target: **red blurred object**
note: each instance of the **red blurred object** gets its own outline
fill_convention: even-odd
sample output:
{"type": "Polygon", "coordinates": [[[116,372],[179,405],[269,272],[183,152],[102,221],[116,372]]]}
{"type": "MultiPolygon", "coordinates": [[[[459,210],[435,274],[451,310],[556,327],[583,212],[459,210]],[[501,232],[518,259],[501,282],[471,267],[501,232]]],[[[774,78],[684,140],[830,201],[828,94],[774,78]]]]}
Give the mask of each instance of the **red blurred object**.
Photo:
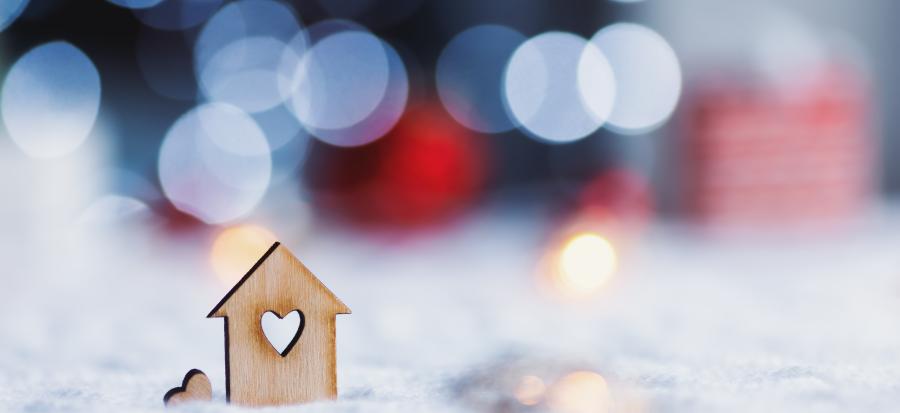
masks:
{"type": "Polygon", "coordinates": [[[359,148],[338,148],[322,145],[312,157],[316,162],[312,172],[308,174],[316,205],[324,211],[367,227],[402,228],[425,226],[442,222],[454,216],[472,203],[484,183],[486,167],[486,149],[479,138],[452,120],[439,105],[423,105],[409,108],[394,129],[381,139],[359,148]]]}
{"type": "Polygon", "coordinates": [[[648,181],[640,173],[627,169],[611,169],[600,174],[586,185],[579,198],[579,205],[583,208],[603,208],[615,215],[631,221],[646,222],[653,212],[654,204],[648,181]]]}
{"type": "Polygon", "coordinates": [[[596,232],[620,244],[641,234],[655,214],[653,195],[648,182],[640,173],[626,169],[612,169],[602,173],[590,181],[581,192],[575,212],[566,217],[557,236],[566,239],[574,234],[586,231],[596,232]]]}
{"type": "Polygon", "coordinates": [[[157,204],[154,210],[161,219],[163,224],[162,228],[168,233],[172,235],[177,235],[190,234],[204,230],[208,227],[204,222],[193,216],[177,209],[172,203],[167,200],[163,200],[157,204]]]}
{"type": "Polygon", "coordinates": [[[823,68],[794,85],[774,85],[741,86],[729,83],[703,89],[692,101],[684,165],[687,195],[686,204],[689,214],[702,223],[717,227],[787,228],[832,227],[860,213],[873,194],[873,172],[878,168],[873,155],[874,141],[870,127],[868,101],[864,78],[855,71],[835,66],[823,68]]]}
{"type": "Polygon", "coordinates": [[[647,224],[654,214],[654,202],[651,189],[646,179],[638,172],[626,169],[612,169],[602,173],[588,183],[579,196],[578,208],[573,221],[584,222],[588,225],[595,226],[604,233],[627,234],[635,234],[640,232],[647,224]]]}

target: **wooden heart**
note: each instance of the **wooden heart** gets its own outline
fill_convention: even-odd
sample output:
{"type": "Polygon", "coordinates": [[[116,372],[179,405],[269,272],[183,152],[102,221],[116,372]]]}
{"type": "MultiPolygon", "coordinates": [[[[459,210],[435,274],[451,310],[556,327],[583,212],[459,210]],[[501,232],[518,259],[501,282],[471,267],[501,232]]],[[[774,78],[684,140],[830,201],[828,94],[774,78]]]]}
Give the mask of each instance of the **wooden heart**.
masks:
{"type": "Polygon", "coordinates": [[[205,373],[197,369],[191,369],[185,376],[181,386],[170,389],[164,396],[164,404],[168,407],[179,405],[185,403],[199,401],[210,401],[212,397],[211,383],[205,373]]]}
{"type": "Polygon", "coordinates": [[[275,350],[283,357],[288,354],[299,339],[305,326],[305,318],[302,312],[298,310],[294,310],[282,316],[273,311],[268,311],[263,314],[260,321],[263,332],[266,338],[275,350]]]}

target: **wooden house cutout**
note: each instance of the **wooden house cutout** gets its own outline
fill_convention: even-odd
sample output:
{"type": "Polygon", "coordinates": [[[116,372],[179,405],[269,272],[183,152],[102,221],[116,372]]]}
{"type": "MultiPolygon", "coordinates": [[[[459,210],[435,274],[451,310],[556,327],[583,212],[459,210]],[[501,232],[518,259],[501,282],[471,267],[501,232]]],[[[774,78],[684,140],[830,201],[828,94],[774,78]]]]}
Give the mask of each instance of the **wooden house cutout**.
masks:
{"type": "Polygon", "coordinates": [[[337,314],[350,314],[350,309],[343,303],[288,250],[276,242],[266,252],[209,313],[208,318],[225,318],[226,397],[229,402],[249,406],[283,405],[335,398],[337,394],[335,338],[335,320],[337,314]],[[300,312],[300,325],[290,344],[281,352],[275,349],[262,330],[261,323],[264,314],[271,311],[280,318],[296,310],[300,312]]]}

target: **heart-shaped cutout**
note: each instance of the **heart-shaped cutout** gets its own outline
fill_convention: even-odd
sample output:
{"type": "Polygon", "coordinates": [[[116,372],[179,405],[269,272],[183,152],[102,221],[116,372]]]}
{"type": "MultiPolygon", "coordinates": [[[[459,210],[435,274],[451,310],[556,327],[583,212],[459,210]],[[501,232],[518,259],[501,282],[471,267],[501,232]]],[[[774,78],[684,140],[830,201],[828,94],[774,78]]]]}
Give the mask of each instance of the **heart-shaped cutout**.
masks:
{"type": "Polygon", "coordinates": [[[209,401],[212,397],[211,383],[205,373],[197,369],[191,369],[185,376],[181,386],[170,389],[164,396],[164,404],[169,407],[196,401],[209,401]]]}
{"type": "Polygon", "coordinates": [[[299,339],[305,326],[305,318],[302,312],[298,310],[294,310],[282,316],[273,311],[268,311],[263,314],[261,318],[261,327],[266,338],[275,350],[283,357],[287,355],[299,339]]]}

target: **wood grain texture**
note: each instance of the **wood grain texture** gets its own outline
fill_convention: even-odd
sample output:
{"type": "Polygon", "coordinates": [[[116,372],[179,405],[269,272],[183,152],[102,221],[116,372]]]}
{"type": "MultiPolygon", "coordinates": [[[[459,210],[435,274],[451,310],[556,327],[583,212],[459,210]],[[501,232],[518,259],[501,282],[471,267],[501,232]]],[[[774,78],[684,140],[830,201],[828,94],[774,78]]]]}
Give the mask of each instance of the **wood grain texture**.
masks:
{"type": "Polygon", "coordinates": [[[335,333],[335,314],[349,314],[350,310],[307,269],[298,259],[276,242],[210,313],[209,317],[225,317],[226,375],[226,392],[229,402],[247,406],[261,406],[295,404],[324,399],[334,399],[337,395],[335,333]],[[262,315],[268,311],[283,315],[298,309],[303,315],[304,327],[297,341],[283,356],[269,343],[261,327],[262,315]]]}
{"type": "Polygon", "coordinates": [[[210,401],[212,398],[212,391],[211,384],[207,376],[202,371],[195,369],[191,369],[185,376],[181,386],[170,389],[164,396],[164,404],[168,407],[172,407],[186,403],[200,401],[210,401]]]}

